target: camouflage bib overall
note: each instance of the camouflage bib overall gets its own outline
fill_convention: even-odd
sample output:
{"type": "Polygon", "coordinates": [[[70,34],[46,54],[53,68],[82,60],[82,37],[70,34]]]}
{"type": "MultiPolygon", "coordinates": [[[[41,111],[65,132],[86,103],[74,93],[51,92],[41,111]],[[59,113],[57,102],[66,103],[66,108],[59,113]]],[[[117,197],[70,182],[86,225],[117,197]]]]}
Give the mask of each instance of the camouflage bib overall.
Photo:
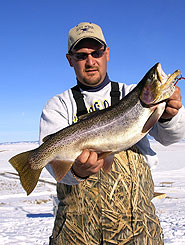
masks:
{"type": "Polygon", "coordinates": [[[102,170],[97,174],[92,176],[78,185],[70,186],[58,183],[57,186],[58,199],[60,201],[52,235],[50,242],[53,245],[98,245],[119,244],[156,245],[163,244],[162,231],[159,220],[155,214],[155,208],[151,202],[154,192],[154,186],[150,170],[136,146],[115,156],[111,171],[105,174],[102,170]]]}

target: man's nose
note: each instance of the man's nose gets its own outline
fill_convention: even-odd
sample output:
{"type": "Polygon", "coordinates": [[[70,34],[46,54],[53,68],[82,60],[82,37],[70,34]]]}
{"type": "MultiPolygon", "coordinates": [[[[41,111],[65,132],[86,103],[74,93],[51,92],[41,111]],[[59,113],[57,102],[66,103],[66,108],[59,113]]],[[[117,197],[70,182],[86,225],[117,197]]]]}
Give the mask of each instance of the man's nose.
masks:
{"type": "Polygon", "coordinates": [[[92,66],[95,62],[95,58],[92,58],[94,57],[90,54],[89,54],[86,60],[86,64],[90,66],[92,66]]]}

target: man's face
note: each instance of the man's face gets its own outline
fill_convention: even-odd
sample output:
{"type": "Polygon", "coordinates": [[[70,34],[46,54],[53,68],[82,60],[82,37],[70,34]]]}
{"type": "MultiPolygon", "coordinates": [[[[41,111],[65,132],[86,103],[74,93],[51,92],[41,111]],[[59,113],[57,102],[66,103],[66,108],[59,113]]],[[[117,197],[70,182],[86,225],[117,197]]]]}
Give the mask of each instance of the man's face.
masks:
{"type": "Polygon", "coordinates": [[[83,84],[89,86],[96,86],[103,82],[104,79],[107,71],[107,63],[109,60],[109,48],[107,47],[103,53],[104,47],[98,42],[93,39],[84,39],[77,44],[77,46],[76,50],[72,50],[72,55],[67,54],[66,56],[69,62],[70,66],[74,67],[75,72],[78,80],[83,84]],[[100,57],[96,57],[97,55],[93,55],[95,56],[94,58],[92,53],[92,56],[91,53],[96,51],[100,52],[102,56],[100,57]],[[77,59],[82,56],[83,58],[84,54],[89,54],[88,56],[84,57],[86,59],[77,59]]]}

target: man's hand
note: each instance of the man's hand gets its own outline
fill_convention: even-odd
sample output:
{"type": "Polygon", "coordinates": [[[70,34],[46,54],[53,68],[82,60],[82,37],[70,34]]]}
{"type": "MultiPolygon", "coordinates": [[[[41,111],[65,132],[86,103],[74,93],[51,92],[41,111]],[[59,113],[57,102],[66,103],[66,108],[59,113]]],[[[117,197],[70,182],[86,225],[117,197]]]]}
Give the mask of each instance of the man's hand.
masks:
{"type": "Polygon", "coordinates": [[[161,115],[161,119],[170,119],[174,117],[178,112],[181,107],[182,107],[181,96],[180,88],[176,86],[175,88],[175,92],[173,94],[167,101],[165,110],[162,116],[161,115]]]}
{"type": "Polygon", "coordinates": [[[77,175],[79,177],[84,178],[92,175],[97,173],[103,166],[104,171],[109,171],[112,165],[113,156],[112,155],[107,157],[104,159],[99,159],[98,161],[98,155],[96,152],[92,152],[86,149],[81,153],[75,161],[72,167],[73,170],[76,176],[77,175]]]}

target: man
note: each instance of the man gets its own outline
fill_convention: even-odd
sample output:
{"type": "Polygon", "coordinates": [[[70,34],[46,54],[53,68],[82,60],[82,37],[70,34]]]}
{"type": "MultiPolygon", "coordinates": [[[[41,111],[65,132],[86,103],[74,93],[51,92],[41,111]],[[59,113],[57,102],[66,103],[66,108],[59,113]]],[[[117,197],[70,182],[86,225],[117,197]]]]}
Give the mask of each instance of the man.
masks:
{"type": "MultiPolygon", "coordinates": [[[[98,160],[98,154],[87,149],[83,151],[74,163],[71,169],[57,186],[57,192],[59,204],[54,226],[53,233],[50,239],[50,244],[156,244],[163,244],[162,232],[158,218],[155,214],[155,210],[151,202],[153,195],[154,189],[150,168],[157,164],[157,157],[154,151],[150,147],[147,136],[130,149],[114,156],[114,162],[112,157],[98,160]],[[106,174],[102,169],[110,170],[106,174]]],[[[88,113],[95,110],[100,110],[116,103],[136,86],[119,83],[111,82],[107,74],[107,63],[109,60],[109,50],[100,27],[91,23],[81,23],[69,31],[68,50],[66,57],[71,67],[73,67],[77,78],[77,86],[53,97],[46,105],[41,116],[40,135],[40,142],[47,135],[55,132],[76,122],[82,114],[88,113]]],[[[185,111],[181,101],[180,89],[177,86],[175,92],[168,101],[165,111],[162,116],[149,133],[158,141],[164,145],[168,145],[177,142],[185,137],[185,111]]],[[[47,167],[48,171],[55,177],[54,173],[50,164],[47,167]]]]}

